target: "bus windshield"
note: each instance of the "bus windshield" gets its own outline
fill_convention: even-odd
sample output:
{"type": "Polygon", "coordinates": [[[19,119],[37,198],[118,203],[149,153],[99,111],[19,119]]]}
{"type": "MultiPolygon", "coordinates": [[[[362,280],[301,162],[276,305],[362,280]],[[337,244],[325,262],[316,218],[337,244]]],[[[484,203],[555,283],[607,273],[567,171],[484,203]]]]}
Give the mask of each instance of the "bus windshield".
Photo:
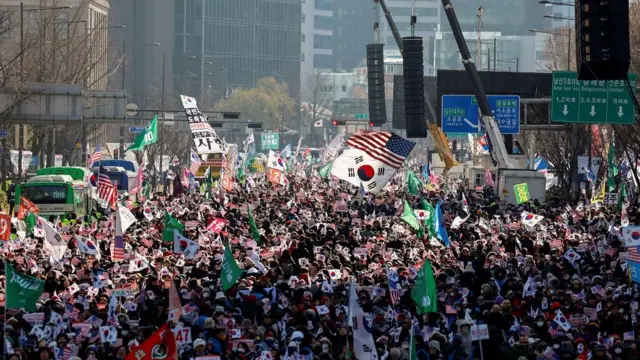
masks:
{"type": "Polygon", "coordinates": [[[112,183],[117,183],[117,186],[118,190],[128,190],[128,177],[126,173],[110,173],[108,172],[107,174],[112,183]]]}
{"type": "Polygon", "coordinates": [[[95,162],[92,164],[92,168],[100,167],[101,166],[105,167],[110,166],[114,166],[121,167],[130,172],[136,172],[135,164],[131,161],[123,160],[103,160],[99,162],[95,162]]]}
{"type": "Polygon", "coordinates": [[[67,190],[68,185],[35,185],[31,186],[24,184],[21,188],[21,195],[28,199],[35,204],[66,204],[67,190]]]}

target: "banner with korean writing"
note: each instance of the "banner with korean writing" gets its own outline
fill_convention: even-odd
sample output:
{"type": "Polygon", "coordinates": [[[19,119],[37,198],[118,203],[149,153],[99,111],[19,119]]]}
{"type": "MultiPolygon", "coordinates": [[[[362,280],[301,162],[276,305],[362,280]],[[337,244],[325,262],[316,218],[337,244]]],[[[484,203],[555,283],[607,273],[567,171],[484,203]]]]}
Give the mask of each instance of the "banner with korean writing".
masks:
{"type": "Polygon", "coordinates": [[[208,122],[207,118],[201,113],[194,98],[182,95],[180,96],[192,134],[194,140],[197,153],[201,155],[204,154],[227,153],[227,145],[221,140],[208,122]]]}
{"type": "Polygon", "coordinates": [[[514,191],[516,199],[517,204],[521,204],[526,202],[530,200],[530,196],[527,183],[520,183],[522,184],[518,184],[514,185],[514,191]]]}
{"type": "Polygon", "coordinates": [[[262,150],[278,150],[280,149],[280,145],[279,133],[265,133],[261,134],[261,144],[262,150]]]}

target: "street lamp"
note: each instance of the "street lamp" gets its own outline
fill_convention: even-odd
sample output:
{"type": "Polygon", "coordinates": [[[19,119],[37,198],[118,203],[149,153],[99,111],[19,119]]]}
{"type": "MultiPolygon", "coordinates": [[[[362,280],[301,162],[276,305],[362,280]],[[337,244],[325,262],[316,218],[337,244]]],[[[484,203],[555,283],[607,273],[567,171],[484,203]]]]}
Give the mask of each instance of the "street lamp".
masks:
{"type": "Polygon", "coordinates": [[[547,15],[545,15],[542,17],[550,19],[563,20],[575,21],[575,18],[559,16],[547,15]]]}
{"type": "MultiPolygon", "coordinates": [[[[125,73],[126,73],[125,69],[126,63],[125,59],[126,55],[126,48],[129,47],[135,47],[135,45],[131,45],[127,46],[126,44],[126,40],[123,40],[123,47],[121,63],[122,67],[122,74],[121,89],[125,90],[125,73]]],[[[155,47],[160,46],[160,43],[154,43],[144,44],[141,46],[146,47],[155,47]]],[[[121,26],[124,27],[124,25],[121,26]]]]}
{"type": "Polygon", "coordinates": [[[547,0],[540,0],[539,2],[540,4],[549,5],[554,5],[567,6],[574,7],[575,5],[574,3],[562,2],[555,2],[547,0]]]}

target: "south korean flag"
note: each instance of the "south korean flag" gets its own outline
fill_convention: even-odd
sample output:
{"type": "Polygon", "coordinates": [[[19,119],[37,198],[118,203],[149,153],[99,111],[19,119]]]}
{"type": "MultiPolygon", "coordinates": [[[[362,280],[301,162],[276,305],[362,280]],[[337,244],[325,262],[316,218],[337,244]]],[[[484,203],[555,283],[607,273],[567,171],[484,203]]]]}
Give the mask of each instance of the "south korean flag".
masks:
{"type": "Polygon", "coordinates": [[[355,149],[347,149],[338,157],[334,161],[331,174],[342,180],[346,181],[357,187],[362,186],[367,193],[377,194],[387,183],[395,173],[397,169],[389,166],[371,157],[361,150],[355,149]]]}

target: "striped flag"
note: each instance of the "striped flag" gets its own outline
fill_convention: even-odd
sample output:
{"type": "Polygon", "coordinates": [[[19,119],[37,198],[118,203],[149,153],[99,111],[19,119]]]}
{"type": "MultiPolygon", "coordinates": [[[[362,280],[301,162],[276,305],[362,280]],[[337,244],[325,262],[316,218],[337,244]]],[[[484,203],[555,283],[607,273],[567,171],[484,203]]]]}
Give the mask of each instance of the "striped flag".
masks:
{"type": "Polygon", "coordinates": [[[191,148],[190,165],[190,172],[195,176],[200,166],[201,166],[202,162],[197,153],[192,149],[191,148]]]}
{"type": "Polygon", "coordinates": [[[640,246],[635,246],[631,247],[628,247],[627,250],[627,259],[631,261],[638,262],[640,262],[640,246]]]}
{"type": "Polygon", "coordinates": [[[415,143],[389,132],[372,132],[353,135],[347,141],[347,145],[353,148],[361,150],[371,157],[379,161],[392,168],[397,169],[401,167],[405,159],[411,152],[415,143]]]}
{"type": "Polygon", "coordinates": [[[124,201],[124,205],[127,209],[131,211],[132,210],[137,207],[137,203],[132,200],[128,199],[125,199],[124,201]]]}
{"type": "Polygon", "coordinates": [[[116,211],[116,215],[115,236],[114,241],[112,242],[110,247],[111,257],[112,261],[121,261],[125,260],[124,247],[122,225],[122,223],[120,215],[120,211],[116,211]]]}
{"type": "Polygon", "coordinates": [[[398,288],[398,275],[396,270],[392,269],[385,265],[386,270],[389,284],[389,290],[390,298],[393,304],[399,303],[400,299],[400,291],[398,288]]]}
{"type": "Polygon", "coordinates": [[[101,146],[102,145],[98,144],[95,149],[94,153],[89,156],[87,167],[90,168],[93,163],[98,162],[102,160],[102,155],[101,146]]]}
{"type": "Polygon", "coordinates": [[[117,200],[117,194],[118,194],[116,185],[112,183],[105,170],[101,165],[99,169],[99,174],[97,182],[98,196],[99,199],[112,205],[110,207],[114,207],[117,200]]]}

